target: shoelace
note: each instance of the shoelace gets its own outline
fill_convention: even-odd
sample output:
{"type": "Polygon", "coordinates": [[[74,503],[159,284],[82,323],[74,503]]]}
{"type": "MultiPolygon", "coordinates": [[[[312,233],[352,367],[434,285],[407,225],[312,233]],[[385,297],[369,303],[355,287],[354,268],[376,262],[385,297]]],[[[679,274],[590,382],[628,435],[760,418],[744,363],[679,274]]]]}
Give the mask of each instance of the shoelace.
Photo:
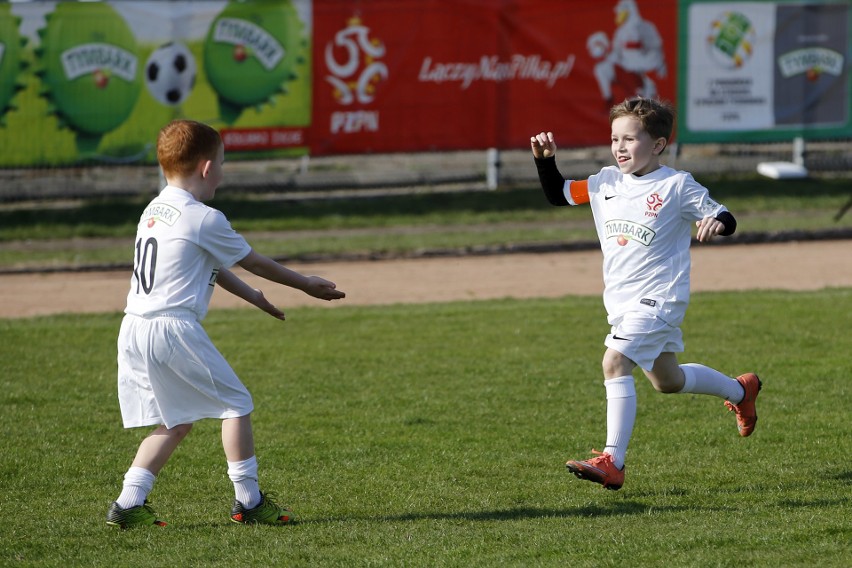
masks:
{"type": "Polygon", "coordinates": [[[293,517],[293,513],[288,506],[279,504],[275,499],[275,493],[262,493],[262,503],[265,509],[274,509],[278,515],[278,518],[285,518],[290,521],[293,517]]]}
{"type": "Polygon", "coordinates": [[[601,452],[595,449],[592,449],[592,453],[599,456],[586,461],[591,465],[595,465],[596,466],[602,462],[606,462],[611,460],[611,456],[605,452],[601,452]]]}
{"type": "Polygon", "coordinates": [[[154,510],[147,498],[143,504],[143,508],[148,512],[155,516],[155,519],[153,523],[155,525],[163,527],[167,526],[166,522],[160,519],[156,518],[157,514],[154,510]]]}

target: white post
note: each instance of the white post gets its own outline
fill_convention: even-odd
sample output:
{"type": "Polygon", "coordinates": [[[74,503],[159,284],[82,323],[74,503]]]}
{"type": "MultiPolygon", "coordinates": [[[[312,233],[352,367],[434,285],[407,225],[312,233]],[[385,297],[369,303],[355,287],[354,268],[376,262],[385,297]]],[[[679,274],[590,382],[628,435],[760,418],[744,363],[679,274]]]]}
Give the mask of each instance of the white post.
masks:
{"type": "Polygon", "coordinates": [[[804,138],[799,136],[794,138],[793,143],[793,163],[800,167],[804,167],[805,143],[804,138]]]}
{"type": "Polygon", "coordinates": [[[775,179],[799,179],[808,177],[808,172],[804,164],[805,150],[805,143],[803,137],[795,137],[793,141],[793,150],[792,161],[770,162],[762,162],[757,164],[757,170],[759,174],[775,179]]]}
{"type": "Polygon", "coordinates": [[[499,150],[495,148],[489,148],[487,152],[486,179],[486,185],[489,190],[497,190],[499,182],[500,157],[499,150]]]}
{"type": "Polygon", "coordinates": [[[310,154],[306,154],[301,157],[300,162],[300,166],[299,168],[300,174],[305,174],[309,171],[310,154]]]}

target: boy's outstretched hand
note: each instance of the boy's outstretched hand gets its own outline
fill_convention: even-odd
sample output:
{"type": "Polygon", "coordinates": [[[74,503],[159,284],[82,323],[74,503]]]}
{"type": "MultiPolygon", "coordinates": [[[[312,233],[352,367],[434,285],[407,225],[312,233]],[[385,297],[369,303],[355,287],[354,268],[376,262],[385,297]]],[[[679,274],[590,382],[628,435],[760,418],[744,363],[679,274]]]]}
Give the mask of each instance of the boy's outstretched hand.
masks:
{"type": "Polygon", "coordinates": [[[265,298],[261,290],[255,289],[256,296],[250,302],[263,311],[279,320],[285,320],[285,313],[279,309],[265,298]]]}
{"type": "Polygon", "coordinates": [[[304,289],[304,292],[314,297],[328,301],[345,298],[345,293],[336,289],[336,284],[317,276],[307,276],[308,282],[304,289]]]}
{"type": "Polygon", "coordinates": [[[531,137],[531,148],[535,158],[547,158],[555,156],[557,147],[552,132],[542,132],[531,137]]]}
{"type": "Polygon", "coordinates": [[[698,228],[696,239],[700,242],[706,242],[710,240],[715,236],[721,233],[725,229],[725,225],[722,222],[711,216],[708,216],[695,223],[698,228]]]}

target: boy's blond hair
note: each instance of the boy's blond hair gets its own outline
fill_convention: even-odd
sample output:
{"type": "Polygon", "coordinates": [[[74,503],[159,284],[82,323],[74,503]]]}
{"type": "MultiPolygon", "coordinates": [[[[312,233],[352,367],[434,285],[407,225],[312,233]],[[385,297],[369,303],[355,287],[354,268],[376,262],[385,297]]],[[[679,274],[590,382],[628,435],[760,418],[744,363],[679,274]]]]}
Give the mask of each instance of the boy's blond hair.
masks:
{"type": "Polygon", "coordinates": [[[160,130],[157,140],[157,158],[165,176],[174,175],[187,176],[192,174],[199,162],[207,160],[216,160],[222,142],[220,134],[214,128],[199,122],[188,120],[174,120],[160,130]]]}
{"type": "Polygon", "coordinates": [[[627,116],[636,118],[641,124],[643,129],[648,132],[652,139],[664,138],[668,142],[672,134],[675,116],[675,111],[672,105],[665,101],[640,97],[635,97],[624,101],[612,107],[609,114],[610,124],[616,119],[627,116]]]}

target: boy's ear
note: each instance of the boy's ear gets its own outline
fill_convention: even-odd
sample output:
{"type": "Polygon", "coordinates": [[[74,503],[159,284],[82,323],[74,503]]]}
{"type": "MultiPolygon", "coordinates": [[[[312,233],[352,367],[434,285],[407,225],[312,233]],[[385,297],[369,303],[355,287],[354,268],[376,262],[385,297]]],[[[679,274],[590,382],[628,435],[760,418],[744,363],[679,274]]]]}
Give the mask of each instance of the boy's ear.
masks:
{"type": "Polygon", "coordinates": [[[206,178],[209,174],[210,170],[212,166],[212,160],[201,160],[199,164],[198,170],[202,178],[206,178]]]}
{"type": "Polygon", "coordinates": [[[655,155],[661,155],[667,146],[667,139],[663,137],[659,137],[655,142],[653,151],[655,155]]]}

